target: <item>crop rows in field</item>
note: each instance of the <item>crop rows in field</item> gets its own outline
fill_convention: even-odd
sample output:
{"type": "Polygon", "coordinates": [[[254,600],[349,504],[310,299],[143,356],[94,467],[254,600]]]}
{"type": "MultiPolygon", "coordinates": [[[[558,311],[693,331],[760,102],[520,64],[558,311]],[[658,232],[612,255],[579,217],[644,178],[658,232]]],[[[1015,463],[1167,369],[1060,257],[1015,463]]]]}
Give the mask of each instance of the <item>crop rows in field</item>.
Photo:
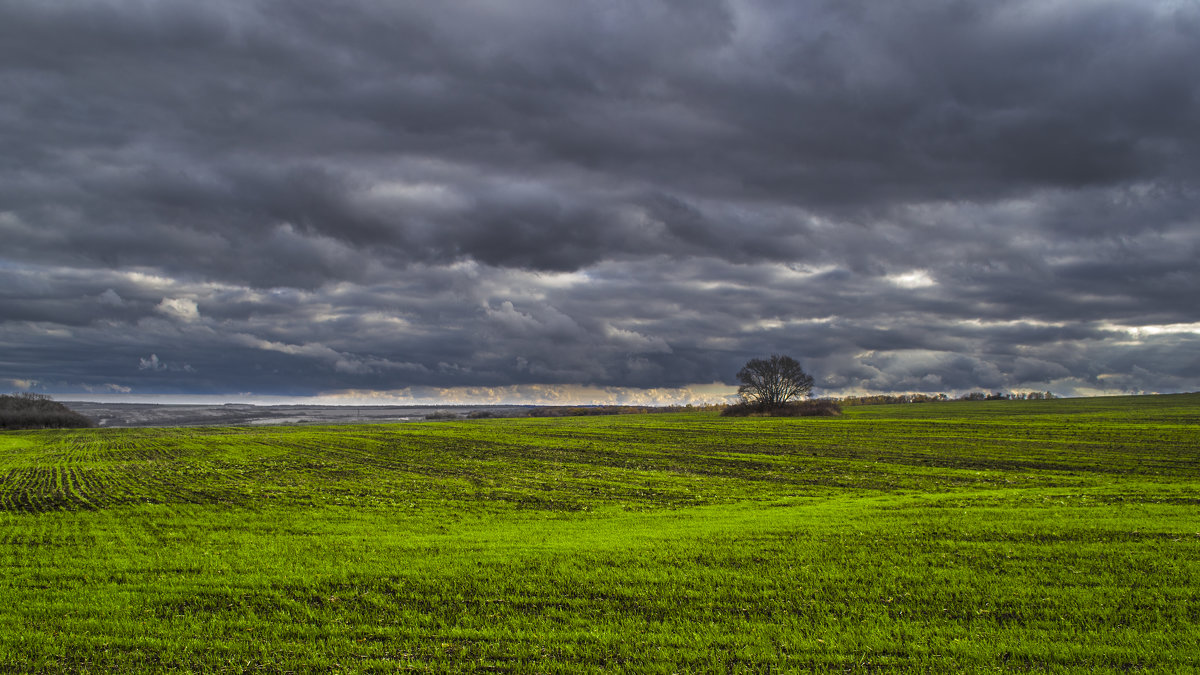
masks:
{"type": "Polygon", "coordinates": [[[247,505],[335,503],[404,508],[449,501],[571,511],[598,503],[643,507],[693,505],[848,490],[888,492],[1059,485],[1067,487],[1152,477],[1160,481],[1195,477],[1200,470],[1200,427],[1179,413],[1168,422],[1148,423],[1130,410],[1116,407],[1079,416],[1044,414],[1049,402],[1005,402],[1006,408],[982,418],[963,403],[964,415],[937,417],[953,403],[863,408],[838,419],[780,420],[730,420],[702,414],[542,420],[484,420],[469,423],[277,428],[125,429],[38,432],[21,436],[24,442],[0,453],[0,510],[14,512],[95,509],[136,503],[247,505]],[[932,413],[924,419],[906,418],[917,408],[932,413]]]}
{"type": "Polygon", "coordinates": [[[429,424],[275,428],[111,429],[0,433],[0,671],[179,671],[706,672],[1035,670],[1188,672],[1200,668],[1200,606],[1192,599],[1200,558],[1196,510],[1200,487],[1200,396],[863,407],[835,419],[727,419],[705,414],[478,421],[429,424]]]}

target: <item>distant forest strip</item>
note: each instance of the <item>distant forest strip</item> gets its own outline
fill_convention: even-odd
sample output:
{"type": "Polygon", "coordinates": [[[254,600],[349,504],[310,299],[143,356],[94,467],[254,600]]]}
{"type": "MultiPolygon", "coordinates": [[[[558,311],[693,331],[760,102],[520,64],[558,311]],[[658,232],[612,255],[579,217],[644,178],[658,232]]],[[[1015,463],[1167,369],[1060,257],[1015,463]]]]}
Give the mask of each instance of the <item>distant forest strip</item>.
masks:
{"type": "MultiPolygon", "coordinates": [[[[725,416],[745,416],[758,409],[752,404],[742,402],[659,406],[627,405],[540,406],[503,412],[480,410],[464,414],[445,410],[425,415],[426,420],[474,419],[508,417],[561,417],[686,412],[718,412],[725,416]]],[[[942,394],[909,393],[905,394],[885,394],[839,397],[822,397],[779,407],[771,416],[823,416],[840,414],[840,406],[857,406],[958,401],[1049,400],[1059,398],[1051,392],[971,392],[955,398],[942,394]],[[808,404],[796,408],[799,403],[808,404]]]]}
{"type": "Polygon", "coordinates": [[[1051,392],[997,392],[989,393],[976,391],[964,394],[955,399],[943,393],[937,394],[916,393],[902,394],[883,394],[856,396],[836,397],[829,399],[846,406],[938,402],[957,400],[980,401],[1013,400],[1051,400],[1059,397],[1051,392]]]}
{"type": "MultiPolygon", "coordinates": [[[[478,411],[467,414],[466,418],[507,417],[555,417],[710,411],[737,416],[737,409],[748,407],[746,403],[717,403],[712,404],[661,406],[605,405],[575,406],[539,406],[512,414],[495,413],[490,411],[478,411]]],[[[810,404],[821,403],[827,407],[831,404],[846,406],[944,402],[957,400],[968,401],[1025,400],[1051,400],[1059,397],[1050,392],[996,392],[992,393],[971,392],[955,398],[942,394],[909,393],[905,394],[885,394],[839,397],[823,397],[809,401],[810,404]]],[[[441,411],[426,416],[426,419],[461,419],[459,414],[441,411]]],[[[837,414],[827,411],[820,413],[806,411],[805,414],[781,416],[805,416],[809,414],[837,414]]]]}
{"type": "MultiPolygon", "coordinates": [[[[441,410],[425,415],[426,420],[441,420],[513,417],[559,417],[684,412],[717,412],[735,416],[739,407],[745,407],[745,403],[716,403],[661,406],[639,405],[594,405],[513,407],[509,410],[476,410],[464,413],[452,410],[441,410]]],[[[96,427],[93,420],[42,394],[23,392],[9,395],[0,395],[0,430],[96,427]]],[[[824,397],[811,400],[810,404],[835,404],[843,406],[941,402],[956,400],[1037,400],[1058,398],[1050,392],[1006,393],[971,392],[955,398],[942,394],[885,394],[839,397],[824,397]]],[[[248,423],[256,414],[243,412],[234,419],[224,418],[219,420],[205,416],[183,420],[176,418],[151,424],[180,425],[232,425],[248,423]]],[[[318,423],[318,420],[306,420],[301,423],[318,423]]]]}
{"type": "Polygon", "coordinates": [[[78,428],[95,426],[93,421],[69,408],[63,404],[52,400],[46,395],[25,392],[11,395],[0,395],[0,429],[78,428]]]}

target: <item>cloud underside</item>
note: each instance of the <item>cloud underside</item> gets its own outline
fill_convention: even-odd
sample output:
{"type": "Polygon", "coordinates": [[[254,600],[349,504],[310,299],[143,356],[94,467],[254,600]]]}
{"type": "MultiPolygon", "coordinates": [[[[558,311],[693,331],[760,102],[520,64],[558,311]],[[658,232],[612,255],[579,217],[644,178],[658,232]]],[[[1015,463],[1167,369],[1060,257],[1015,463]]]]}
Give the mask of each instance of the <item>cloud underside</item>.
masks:
{"type": "Polygon", "coordinates": [[[1200,152],[1200,13],[1193,4],[1160,2],[871,3],[669,2],[339,3],[292,2],[112,3],[0,4],[0,128],[8,129],[0,162],[0,384],[67,392],[323,395],[443,391],[449,397],[577,396],[701,400],[749,358],[779,352],[798,357],[825,393],[1050,389],[1062,394],[1200,390],[1198,167],[1200,152]]]}

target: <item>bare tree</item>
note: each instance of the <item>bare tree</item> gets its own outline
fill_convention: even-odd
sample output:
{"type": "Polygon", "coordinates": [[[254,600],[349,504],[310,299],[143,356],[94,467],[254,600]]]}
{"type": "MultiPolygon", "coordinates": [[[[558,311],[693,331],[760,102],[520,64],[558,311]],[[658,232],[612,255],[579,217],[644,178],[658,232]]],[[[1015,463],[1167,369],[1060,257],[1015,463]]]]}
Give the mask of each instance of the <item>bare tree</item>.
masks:
{"type": "Polygon", "coordinates": [[[749,403],[765,408],[780,406],[791,400],[805,397],[812,391],[814,379],[804,371],[798,361],[787,355],[773,355],[767,359],[752,359],[736,374],[739,382],[738,394],[749,403]]]}

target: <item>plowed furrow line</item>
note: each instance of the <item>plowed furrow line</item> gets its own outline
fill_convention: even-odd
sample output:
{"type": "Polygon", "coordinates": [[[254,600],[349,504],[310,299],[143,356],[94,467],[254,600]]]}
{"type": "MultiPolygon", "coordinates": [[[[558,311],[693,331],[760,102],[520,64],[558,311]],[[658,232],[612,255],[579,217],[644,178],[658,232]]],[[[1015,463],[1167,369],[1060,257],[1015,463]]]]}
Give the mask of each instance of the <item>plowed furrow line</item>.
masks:
{"type": "Polygon", "coordinates": [[[83,508],[93,510],[97,508],[91,501],[88,496],[87,490],[83,487],[84,483],[82,476],[86,474],[87,470],[76,467],[70,467],[63,470],[63,481],[66,489],[71,498],[83,508]]]}

